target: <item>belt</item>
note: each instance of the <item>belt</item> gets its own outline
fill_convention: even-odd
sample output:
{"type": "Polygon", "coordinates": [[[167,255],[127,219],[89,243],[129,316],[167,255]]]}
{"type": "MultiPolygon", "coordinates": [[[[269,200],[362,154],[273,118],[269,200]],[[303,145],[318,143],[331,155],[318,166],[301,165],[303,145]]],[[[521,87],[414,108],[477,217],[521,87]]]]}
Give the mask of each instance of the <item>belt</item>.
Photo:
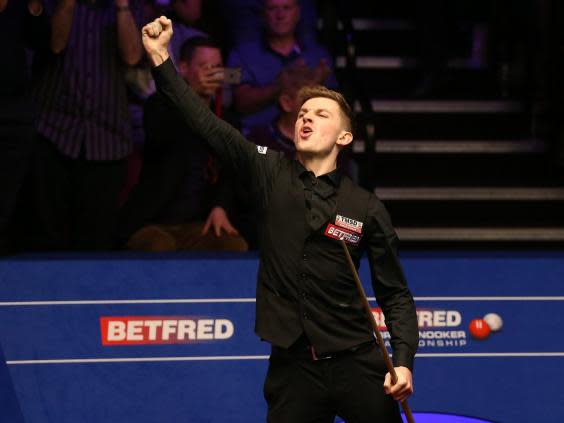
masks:
{"type": "Polygon", "coordinates": [[[272,346],[272,353],[289,357],[301,359],[305,359],[314,361],[334,359],[355,353],[371,346],[375,345],[375,341],[373,340],[358,344],[346,349],[321,355],[316,352],[314,346],[310,344],[306,337],[302,337],[289,348],[285,349],[280,347],[272,346]]]}
{"type": "Polygon", "coordinates": [[[328,359],[337,358],[357,352],[369,347],[375,345],[375,341],[369,341],[359,344],[347,349],[332,353],[321,355],[316,354],[315,348],[313,346],[309,346],[314,361],[328,359]]]}

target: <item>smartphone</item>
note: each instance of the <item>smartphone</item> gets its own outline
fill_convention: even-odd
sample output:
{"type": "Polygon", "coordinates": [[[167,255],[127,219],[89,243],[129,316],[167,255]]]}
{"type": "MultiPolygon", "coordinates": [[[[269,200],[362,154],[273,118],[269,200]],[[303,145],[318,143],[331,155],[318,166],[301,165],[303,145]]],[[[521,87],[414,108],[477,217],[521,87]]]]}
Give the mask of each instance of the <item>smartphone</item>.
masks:
{"type": "Polygon", "coordinates": [[[241,81],[241,68],[233,68],[225,67],[224,69],[223,67],[224,77],[224,83],[227,84],[239,84],[241,81]]]}

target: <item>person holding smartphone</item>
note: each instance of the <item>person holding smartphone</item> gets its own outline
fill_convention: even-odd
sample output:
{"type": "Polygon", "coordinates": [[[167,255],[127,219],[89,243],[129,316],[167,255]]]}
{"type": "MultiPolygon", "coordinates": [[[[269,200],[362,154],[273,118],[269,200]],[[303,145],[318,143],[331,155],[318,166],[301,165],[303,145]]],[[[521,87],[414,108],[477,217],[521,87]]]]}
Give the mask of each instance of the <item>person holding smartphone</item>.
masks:
{"type": "MultiPolygon", "coordinates": [[[[129,249],[149,251],[212,250],[245,251],[248,245],[228,218],[228,212],[232,209],[235,179],[227,167],[218,164],[213,153],[203,138],[186,125],[176,110],[169,104],[164,96],[158,92],[149,98],[145,106],[144,121],[146,141],[140,178],[121,211],[119,223],[120,243],[129,249]]],[[[208,108],[212,108],[216,95],[224,82],[221,52],[218,45],[208,37],[191,37],[181,47],[178,68],[183,81],[188,84],[208,108]]]]}

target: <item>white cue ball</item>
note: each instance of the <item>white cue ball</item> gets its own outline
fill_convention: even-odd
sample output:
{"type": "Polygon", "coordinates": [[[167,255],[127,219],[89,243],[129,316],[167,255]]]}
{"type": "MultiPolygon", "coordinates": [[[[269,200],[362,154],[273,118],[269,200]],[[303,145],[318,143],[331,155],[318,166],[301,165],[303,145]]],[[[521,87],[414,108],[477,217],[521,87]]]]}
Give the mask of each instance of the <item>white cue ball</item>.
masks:
{"type": "Polygon", "coordinates": [[[503,321],[501,317],[498,314],[494,313],[487,313],[483,318],[483,320],[487,323],[490,328],[492,332],[496,332],[500,330],[503,326],[503,321]]]}

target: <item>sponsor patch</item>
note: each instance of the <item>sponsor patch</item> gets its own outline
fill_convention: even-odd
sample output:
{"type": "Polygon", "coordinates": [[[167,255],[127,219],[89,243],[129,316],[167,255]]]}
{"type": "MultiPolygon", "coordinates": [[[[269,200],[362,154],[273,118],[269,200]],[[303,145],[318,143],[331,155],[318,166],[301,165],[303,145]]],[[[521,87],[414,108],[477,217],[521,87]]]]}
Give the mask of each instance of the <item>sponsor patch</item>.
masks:
{"type": "Polygon", "coordinates": [[[268,147],[264,146],[257,146],[257,149],[258,153],[262,154],[266,154],[268,147]]]}
{"type": "Polygon", "coordinates": [[[349,230],[345,229],[329,223],[326,228],[325,235],[332,238],[340,240],[342,239],[346,242],[353,245],[358,245],[360,241],[361,237],[360,235],[354,233],[349,230]]]}
{"type": "Polygon", "coordinates": [[[336,218],[335,224],[343,228],[349,229],[360,234],[361,233],[362,233],[363,222],[358,221],[350,218],[339,215],[337,215],[336,218]]]}

